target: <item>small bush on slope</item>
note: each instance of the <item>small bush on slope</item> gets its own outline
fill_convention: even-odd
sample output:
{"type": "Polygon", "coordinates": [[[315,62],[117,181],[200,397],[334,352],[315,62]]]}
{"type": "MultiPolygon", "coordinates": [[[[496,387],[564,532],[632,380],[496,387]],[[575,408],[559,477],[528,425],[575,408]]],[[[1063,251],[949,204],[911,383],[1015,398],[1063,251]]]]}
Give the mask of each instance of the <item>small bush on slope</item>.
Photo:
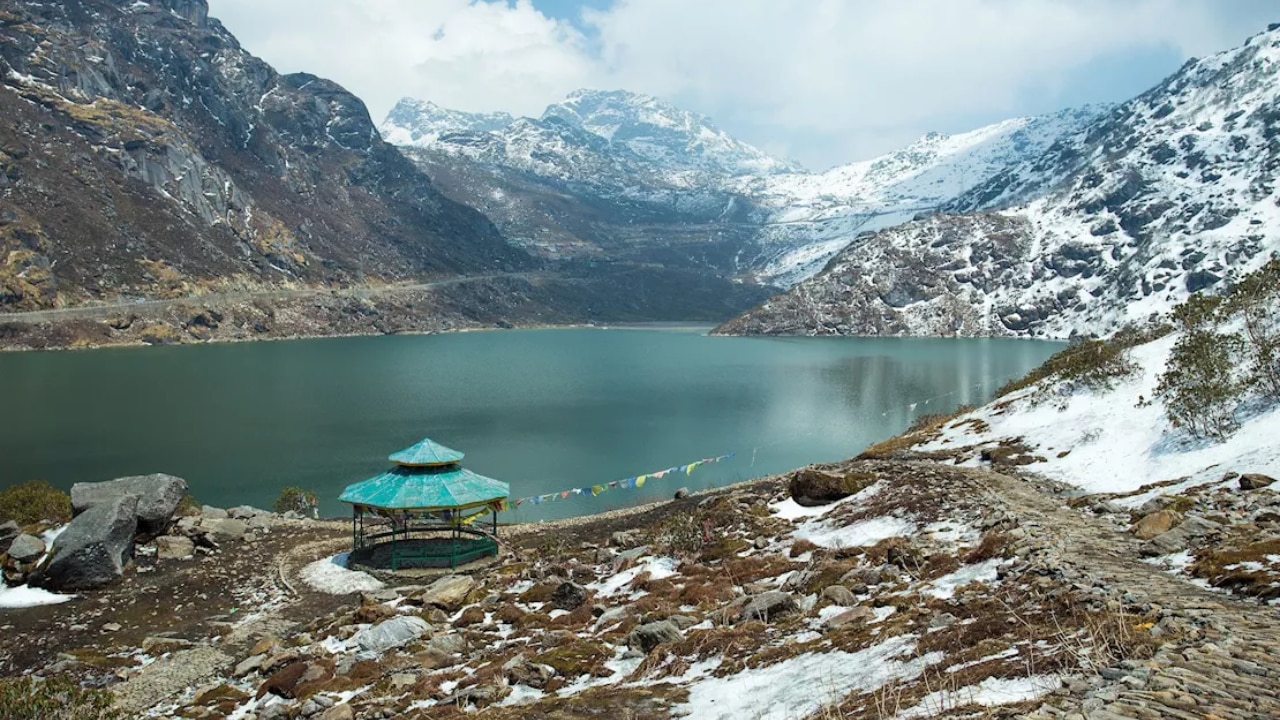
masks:
{"type": "Polygon", "coordinates": [[[45,520],[60,523],[69,521],[71,517],[71,503],[69,494],[43,481],[29,481],[0,491],[0,522],[12,519],[22,526],[28,526],[45,520]]]}
{"type": "Polygon", "coordinates": [[[296,487],[286,487],[281,491],[274,504],[275,511],[282,513],[292,511],[305,515],[311,515],[318,506],[318,496],[312,491],[296,487]]]}
{"type": "Polygon", "coordinates": [[[57,677],[45,680],[24,676],[24,677],[0,679],[0,720],[28,720],[32,718],[61,718],[65,720],[122,720],[125,716],[112,706],[112,696],[108,691],[83,689],[72,680],[64,677],[57,677]]]}
{"type": "Polygon", "coordinates": [[[1197,437],[1206,437],[1221,440],[1229,436],[1238,426],[1235,416],[1246,386],[1236,377],[1235,368],[1244,343],[1238,335],[1198,329],[1186,332],[1174,345],[1155,391],[1155,396],[1164,402],[1167,417],[1175,427],[1184,428],[1197,437]]]}

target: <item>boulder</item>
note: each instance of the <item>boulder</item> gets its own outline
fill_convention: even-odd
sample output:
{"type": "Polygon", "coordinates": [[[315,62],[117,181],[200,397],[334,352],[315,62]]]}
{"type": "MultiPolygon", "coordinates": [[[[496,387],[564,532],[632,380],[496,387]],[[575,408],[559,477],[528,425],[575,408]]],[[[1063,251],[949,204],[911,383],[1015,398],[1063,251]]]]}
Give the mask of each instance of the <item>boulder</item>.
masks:
{"type": "Polygon", "coordinates": [[[350,704],[345,703],[341,703],[333,706],[325,710],[317,716],[317,720],[354,720],[354,712],[350,704]]]}
{"type": "Polygon", "coordinates": [[[188,486],[184,479],[170,475],[160,473],[142,476],[131,476],[104,482],[74,484],[71,489],[73,515],[78,515],[95,506],[112,502],[116,499],[127,495],[136,497],[137,526],[140,531],[153,534],[163,532],[168,526],[173,515],[187,492],[188,486]]]}
{"type": "Polygon", "coordinates": [[[201,516],[206,519],[226,519],[230,517],[227,510],[207,505],[203,505],[201,511],[201,516]]]}
{"type": "Polygon", "coordinates": [[[1277,481],[1274,478],[1260,473],[1246,473],[1241,475],[1238,479],[1239,486],[1241,490],[1249,491],[1262,489],[1268,487],[1277,481]]]}
{"type": "Polygon", "coordinates": [[[834,616],[827,619],[824,624],[826,628],[833,629],[837,629],[853,623],[866,623],[875,619],[875,613],[869,608],[860,606],[851,608],[834,616]]]}
{"type": "Polygon", "coordinates": [[[355,634],[352,639],[362,651],[381,653],[414,641],[430,631],[431,627],[425,620],[415,616],[398,616],[373,627],[365,629],[355,634]]]}
{"type": "Polygon", "coordinates": [[[687,498],[690,494],[690,490],[686,487],[682,487],[677,489],[673,496],[677,500],[687,498]]]}
{"type": "Polygon", "coordinates": [[[428,650],[444,654],[446,656],[452,656],[464,651],[467,645],[466,640],[460,633],[447,633],[432,637],[428,642],[428,650]]]}
{"type": "Polygon", "coordinates": [[[195,542],[188,537],[167,535],[155,538],[156,554],[157,559],[181,559],[193,556],[195,551],[195,542]]]}
{"type": "Polygon", "coordinates": [[[235,519],[246,520],[260,514],[265,514],[265,511],[260,510],[251,506],[243,505],[230,508],[226,510],[228,517],[235,519]]]}
{"type": "Polygon", "coordinates": [[[37,536],[26,534],[21,534],[12,540],[7,552],[10,558],[19,563],[31,563],[43,556],[46,550],[45,542],[37,536]]]}
{"type": "Polygon", "coordinates": [[[453,611],[458,609],[475,585],[475,580],[469,576],[461,575],[450,575],[438,579],[430,585],[418,596],[418,600],[424,605],[433,605],[448,611],[453,611]]]}
{"type": "Polygon", "coordinates": [[[155,636],[151,636],[143,639],[141,646],[142,652],[147,655],[156,656],[190,647],[192,643],[186,639],[155,636]]]}
{"type": "Polygon", "coordinates": [[[796,611],[800,608],[791,594],[779,591],[768,591],[752,597],[739,612],[737,618],[739,622],[755,619],[767,622],[773,618],[796,611]]]}
{"type": "Polygon", "coordinates": [[[1131,530],[1136,537],[1142,540],[1149,540],[1170,530],[1181,521],[1181,516],[1175,512],[1168,510],[1161,510],[1145,516],[1132,526],[1131,530]]]}
{"type": "Polygon", "coordinates": [[[833,585],[825,588],[822,592],[822,597],[827,600],[836,605],[845,606],[852,606],[856,604],[857,600],[854,594],[846,587],[842,585],[833,585]]]}
{"type": "Polygon", "coordinates": [[[875,477],[866,473],[836,473],[807,468],[793,472],[788,485],[789,493],[796,503],[805,506],[818,506],[831,503],[858,492],[875,482],[875,477]]]}
{"type": "Polygon", "coordinates": [[[21,534],[21,530],[16,521],[10,520],[0,524],[0,554],[6,552],[9,545],[15,537],[21,534]]]}
{"type": "Polygon", "coordinates": [[[637,648],[647,653],[659,645],[665,643],[672,643],[680,641],[684,636],[676,625],[668,619],[638,626],[632,630],[628,639],[630,647],[637,648]]]}
{"type": "Polygon", "coordinates": [[[37,585],[56,591],[69,591],[90,589],[105,586],[121,578],[125,564],[132,555],[133,537],[137,527],[137,495],[123,494],[110,501],[96,504],[77,515],[54,542],[50,560],[33,579],[37,585]]]}
{"type": "Polygon", "coordinates": [[[247,530],[247,524],[242,520],[229,518],[216,520],[210,519],[202,520],[200,526],[204,533],[211,536],[216,541],[222,541],[226,540],[237,541],[243,539],[247,530]]]}
{"type": "Polygon", "coordinates": [[[587,592],[585,588],[572,582],[562,582],[553,592],[550,597],[550,602],[553,607],[569,611],[575,610],[587,600],[587,592]]]}

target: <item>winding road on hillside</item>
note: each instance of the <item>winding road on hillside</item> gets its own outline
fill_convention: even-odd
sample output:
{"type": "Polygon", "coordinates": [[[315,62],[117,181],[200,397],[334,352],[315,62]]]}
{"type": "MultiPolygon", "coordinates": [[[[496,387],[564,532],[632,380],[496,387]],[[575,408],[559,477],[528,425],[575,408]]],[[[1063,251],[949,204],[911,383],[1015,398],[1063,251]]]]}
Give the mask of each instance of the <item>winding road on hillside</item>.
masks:
{"type": "Polygon", "coordinates": [[[502,279],[520,279],[529,281],[559,278],[557,274],[544,271],[524,271],[465,276],[425,282],[335,289],[331,288],[306,288],[267,290],[254,292],[213,293],[164,299],[147,299],[125,302],[75,306],[35,311],[8,313],[0,312],[0,322],[38,323],[74,320],[101,319],[113,313],[163,310],[174,305],[205,304],[220,305],[232,303],[260,301],[279,301],[327,295],[338,297],[367,298],[406,292],[433,290],[451,286],[502,279]]]}

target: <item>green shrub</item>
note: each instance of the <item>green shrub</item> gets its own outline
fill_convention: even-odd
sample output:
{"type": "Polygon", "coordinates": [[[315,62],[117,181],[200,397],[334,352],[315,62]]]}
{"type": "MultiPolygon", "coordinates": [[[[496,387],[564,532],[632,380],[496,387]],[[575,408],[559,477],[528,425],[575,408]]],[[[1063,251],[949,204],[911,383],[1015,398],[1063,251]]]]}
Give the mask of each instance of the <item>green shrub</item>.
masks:
{"type": "Polygon", "coordinates": [[[25,676],[0,679],[0,720],[29,720],[33,718],[60,718],[64,720],[122,720],[126,716],[112,705],[113,699],[111,693],[105,690],[83,689],[75,681],[63,676],[46,679],[25,676]]]}
{"type": "Polygon", "coordinates": [[[1272,260],[1260,269],[1241,280],[1232,291],[1228,306],[1243,317],[1246,356],[1248,364],[1248,381],[1252,389],[1271,400],[1280,400],[1280,260],[1272,260]]]}
{"type": "Polygon", "coordinates": [[[1244,343],[1240,335],[1219,333],[1209,330],[1189,330],[1175,343],[1155,391],[1155,396],[1164,402],[1166,415],[1175,427],[1184,428],[1197,437],[1224,439],[1237,429],[1235,414],[1247,388],[1235,371],[1244,343]]]}
{"type": "Polygon", "coordinates": [[[1083,386],[1093,390],[1107,390],[1114,386],[1115,382],[1133,374],[1138,367],[1129,359],[1129,350],[1134,346],[1150,340],[1149,334],[1129,331],[1124,333],[1119,333],[1107,340],[1079,339],[1072,342],[1068,347],[1052,356],[1041,365],[1022,378],[1011,381],[997,390],[996,397],[1000,397],[1030,386],[1047,379],[1083,386]]]}
{"type": "Polygon", "coordinates": [[[0,491],[0,522],[13,520],[23,527],[43,521],[62,523],[70,520],[72,511],[70,497],[67,493],[43,481],[29,481],[0,491]]]}
{"type": "Polygon", "coordinates": [[[306,515],[312,514],[318,507],[318,496],[310,490],[290,486],[283,489],[275,501],[274,508],[276,512],[283,513],[291,511],[306,515]]]}
{"type": "Polygon", "coordinates": [[[177,514],[183,516],[192,516],[199,515],[202,510],[202,504],[189,494],[185,494],[180,502],[176,510],[177,514]]]}

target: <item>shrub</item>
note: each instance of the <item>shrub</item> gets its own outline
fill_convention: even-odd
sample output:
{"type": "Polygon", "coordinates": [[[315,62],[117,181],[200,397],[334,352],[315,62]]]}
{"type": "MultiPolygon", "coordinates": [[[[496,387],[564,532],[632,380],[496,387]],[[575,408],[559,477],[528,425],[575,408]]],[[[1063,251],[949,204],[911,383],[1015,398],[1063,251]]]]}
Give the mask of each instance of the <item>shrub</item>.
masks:
{"type": "Polygon", "coordinates": [[[314,492],[302,488],[290,486],[285,488],[281,491],[274,504],[274,511],[281,513],[292,511],[305,515],[312,515],[318,507],[318,497],[314,492]]]}
{"type": "Polygon", "coordinates": [[[183,516],[192,516],[199,515],[202,510],[202,504],[189,494],[185,494],[180,502],[176,510],[177,514],[183,516]]]}
{"type": "Polygon", "coordinates": [[[70,497],[67,493],[43,481],[29,481],[0,491],[0,521],[13,520],[23,527],[43,521],[62,523],[70,520],[72,511],[70,497]]]}
{"type": "Polygon", "coordinates": [[[1043,380],[1052,379],[1085,387],[1095,391],[1111,389],[1116,382],[1133,374],[1138,367],[1129,358],[1129,349],[1164,336],[1172,329],[1167,326],[1158,324],[1141,328],[1127,327],[1105,340],[1086,338],[1076,339],[1066,348],[1053,355],[1040,366],[1021,378],[1008,382],[997,390],[995,396],[1001,397],[1033,385],[1043,380]]]}
{"type": "Polygon", "coordinates": [[[1155,390],[1155,396],[1163,400],[1167,417],[1174,426],[1187,429],[1193,436],[1224,439],[1236,429],[1235,413],[1246,387],[1237,377],[1235,366],[1244,344],[1240,336],[1205,330],[1192,330],[1185,333],[1174,346],[1155,390]]]}
{"type": "Polygon", "coordinates": [[[1249,375],[1248,381],[1252,388],[1264,396],[1274,400],[1280,400],[1280,260],[1273,260],[1261,269],[1247,276],[1234,288],[1228,306],[1243,317],[1249,375]]]}
{"type": "Polygon", "coordinates": [[[23,677],[0,679],[0,720],[27,720],[31,718],[61,718],[65,720],[121,720],[126,716],[112,705],[112,695],[109,691],[82,688],[72,680],[62,676],[46,679],[23,677]]]}

